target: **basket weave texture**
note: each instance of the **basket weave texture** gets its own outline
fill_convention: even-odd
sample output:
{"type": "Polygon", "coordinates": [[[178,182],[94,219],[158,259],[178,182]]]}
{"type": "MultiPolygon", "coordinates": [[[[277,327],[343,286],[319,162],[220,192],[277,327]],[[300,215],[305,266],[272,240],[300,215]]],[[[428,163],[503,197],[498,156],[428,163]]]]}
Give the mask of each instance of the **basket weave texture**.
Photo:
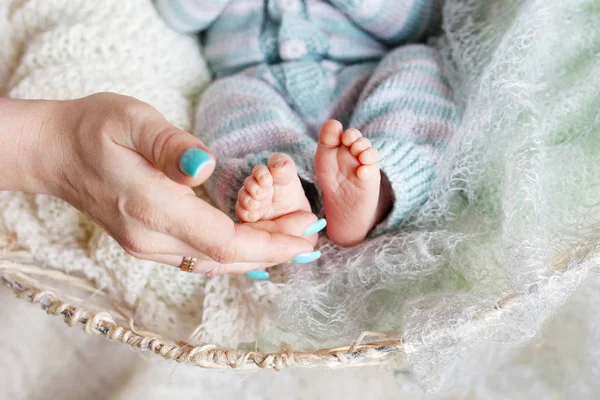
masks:
{"type": "Polygon", "coordinates": [[[14,291],[17,297],[37,305],[49,315],[61,317],[68,326],[80,326],[85,333],[100,335],[112,341],[128,345],[131,349],[139,351],[149,351],[165,359],[204,368],[219,369],[256,369],[271,368],[277,370],[295,367],[307,368],[314,367],[327,367],[331,368],[393,363],[396,368],[401,368],[404,364],[401,338],[394,338],[384,334],[368,332],[361,333],[356,340],[346,346],[308,351],[297,351],[290,348],[282,348],[280,352],[266,353],[236,350],[211,344],[194,346],[184,342],[170,340],[159,335],[136,327],[134,321],[124,313],[116,303],[111,307],[101,308],[90,300],[83,300],[70,294],[70,290],[60,290],[47,283],[49,281],[65,287],[84,291],[91,294],[90,298],[106,298],[107,294],[98,290],[93,283],[85,279],[77,278],[59,271],[43,268],[27,252],[11,249],[10,240],[0,237],[0,276],[6,285],[14,291]],[[377,341],[364,341],[370,337],[377,337],[377,341]]]}
{"type": "MultiPolygon", "coordinates": [[[[237,350],[210,344],[195,346],[185,342],[170,340],[152,332],[137,328],[132,318],[126,315],[118,305],[102,308],[92,302],[70,295],[68,290],[60,290],[45,282],[50,281],[71,288],[86,291],[94,297],[107,298],[106,294],[96,288],[92,282],[57,271],[38,266],[36,260],[27,252],[12,248],[10,238],[0,236],[0,276],[6,285],[14,291],[17,297],[37,305],[49,315],[61,317],[69,327],[80,326],[85,333],[100,335],[110,340],[124,344],[137,351],[149,351],[165,359],[204,368],[217,369],[243,369],[248,370],[270,368],[277,370],[288,368],[308,368],[321,367],[336,368],[371,365],[390,365],[396,369],[407,369],[405,348],[402,338],[375,332],[362,332],[348,345],[311,351],[294,350],[283,345],[281,351],[270,353],[237,350]],[[370,338],[376,341],[366,341],[370,338]]],[[[524,294],[512,294],[498,301],[495,308],[473,318],[493,321],[501,312],[506,310],[524,294]]],[[[567,266],[567,254],[554,259],[554,267],[559,271],[567,266]]]]}

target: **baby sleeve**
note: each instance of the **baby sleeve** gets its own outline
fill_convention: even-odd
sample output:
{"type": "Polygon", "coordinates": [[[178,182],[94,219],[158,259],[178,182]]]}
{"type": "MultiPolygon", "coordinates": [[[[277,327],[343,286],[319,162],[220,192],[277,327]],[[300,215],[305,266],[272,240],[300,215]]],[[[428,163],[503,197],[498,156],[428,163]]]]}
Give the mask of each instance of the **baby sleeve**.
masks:
{"type": "Polygon", "coordinates": [[[417,42],[422,40],[437,29],[441,21],[442,0],[331,0],[329,1],[361,28],[383,42],[388,45],[397,45],[412,42],[417,42]]]}
{"type": "Polygon", "coordinates": [[[156,0],[156,7],[159,13],[168,25],[173,29],[181,33],[191,33],[198,32],[207,28],[221,13],[231,0],[156,0]]]}

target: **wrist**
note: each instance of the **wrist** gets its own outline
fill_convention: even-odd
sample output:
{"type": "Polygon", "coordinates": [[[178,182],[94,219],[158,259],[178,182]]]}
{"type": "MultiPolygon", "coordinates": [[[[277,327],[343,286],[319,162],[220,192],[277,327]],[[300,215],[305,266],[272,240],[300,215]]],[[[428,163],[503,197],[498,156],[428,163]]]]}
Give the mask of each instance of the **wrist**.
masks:
{"type": "Polygon", "coordinates": [[[0,190],[4,190],[51,194],[48,183],[54,169],[48,162],[57,160],[50,153],[53,149],[51,137],[56,137],[56,131],[60,126],[59,101],[25,100],[0,98],[0,154],[0,190]]]}

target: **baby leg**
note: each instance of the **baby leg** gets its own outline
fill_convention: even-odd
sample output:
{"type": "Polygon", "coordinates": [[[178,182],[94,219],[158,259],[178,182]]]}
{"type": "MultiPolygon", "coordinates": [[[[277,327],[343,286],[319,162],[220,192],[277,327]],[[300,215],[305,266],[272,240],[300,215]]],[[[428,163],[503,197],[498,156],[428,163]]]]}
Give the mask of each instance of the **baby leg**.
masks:
{"type": "Polygon", "coordinates": [[[364,88],[349,125],[360,130],[379,152],[381,157],[380,166],[383,184],[382,193],[389,193],[393,203],[386,219],[379,224],[378,230],[393,229],[408,219],[412,212],[427,201],[435,175],[435,164],[449,139],[457,128],[460,121],[459,113],[453,98],[453,92],[442,72],[442,66],[435,49],[422,45],[409,45],[398,48],[387,55],[381,62],[364,88]]]}
{"type": "Polygon", "coordinates": [[[196,132],[212,150],[217,159],[217,167],[206,185],[209,193],[220,207],[233,217],[234,213],[243,222],[254,222],[260,220],[272,220],[297,211],[310,212],[311,208],[303,189],[300,178],[308,182],[314,182],[312,159],[317,144],[309,135],[305,125],[273,88],[263,81],[252,77],[241,75],[217,80],[202,96],[196,118],[196,132]]]}
{"type": "Polygon", "coordinates": [[[412,211],[427,200],[434,174],[434,164],[445,143],[456,127],[459,120],[456,107],[452,100],[452,91],[444,79],[435,51],[425,46],[415,45],[400,48],[387,55],[375,70],[363,89],[349,124],[353,128],[343,131],[339,123],[328,122],[321,131],[315,164],[316,173],[323,192],[325,213],[328,220],[327,234],[337,244],[350,245],[359,242],[379,223],[378,231],[393,228],[406,219],[412,211]]]}

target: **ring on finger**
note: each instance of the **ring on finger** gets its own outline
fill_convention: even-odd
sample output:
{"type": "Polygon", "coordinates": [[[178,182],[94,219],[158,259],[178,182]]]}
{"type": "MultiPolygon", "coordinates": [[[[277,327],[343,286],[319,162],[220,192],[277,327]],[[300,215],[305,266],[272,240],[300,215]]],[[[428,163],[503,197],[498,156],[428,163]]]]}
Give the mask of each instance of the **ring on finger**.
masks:
{"type": "Polygon", "coordinates": [[[190,273],[193,272],[195,264],[196,264],[197,260],[197,258],[189,256],[184,257],[179,267],[181,271],[190,273]]]}

